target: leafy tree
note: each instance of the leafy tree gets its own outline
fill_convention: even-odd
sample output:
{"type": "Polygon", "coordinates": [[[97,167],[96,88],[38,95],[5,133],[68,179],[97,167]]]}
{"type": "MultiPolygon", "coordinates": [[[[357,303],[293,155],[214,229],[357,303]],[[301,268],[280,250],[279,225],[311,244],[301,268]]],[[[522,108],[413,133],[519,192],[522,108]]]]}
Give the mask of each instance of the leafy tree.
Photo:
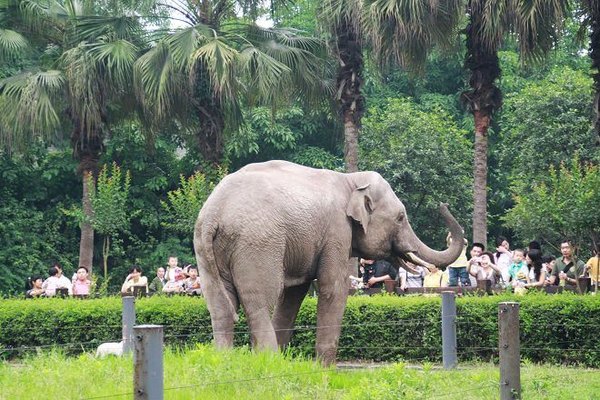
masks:
{"type": "Polygon", "coordinates": [[[3,142],[12,148],[25,146],[35,138],[53,139],[59,132],[71,130],[70,140],[75,158],[79,161],[78,170],[83,182],[82,201],[83,209],[88,217],[81,226],[80,254],[80,264],[92,266],[94,233],[88,222],[92,214],[89,183],[97,170],[99,157],[103,150],[104,142],[112,118],[121,114],[117,110],[126,110],[132,101],[127,97],[133,64],[143,43],[140,39],[142,32],[142,20],[134,14],[147,10],[145,2],[68,2],[37,0],[15,0],[10,9],[26,22],[25,27],[34,27],[28,31],[37,33],[36,37],[43,37],[48,47],[56,48],[47,64],[53,65],[51,70],[40,64],[0,81],[0,133],[4,138],[3,142]]]}
{"type": "MultiPolygon", "coordinates": [[[[156,127],[175,122],[184,130],[191,133],[192,145],[188,147],[197,151],[208,164],[217,164],[223,159],[226,133],[236,131],[242,119],[242,106],[260,104],[273,106],[297,98],[315,98],[322,89],[321,80],[321,63],[318,57],[322,47],[319,40],[299,36],[296,31],[276,28],[264,29],[235,16],[236,0],[206,1],[201,4],[192,2],[172,4],[170,8],[181,17],[185,27],[167,33],[160,37],[155,46],[143,55],[136,63],[135,79],[138,96],[144,106],[146,120],[156,127]]],[[[256,10],[256,3],[244,3],[243,10],[256,10]]]]}
{"type": "Polygon", "coordinates": [[[461,1],[454,0],[434,1],[424,0],[405,2],[388,1],[363,3],[355,0],[325,0],[319,14],[324,30],[330,34],[332,52],[339,65],[336,77],[335,99],[344,128],[344,156],[347,172],[358,171],[358,137],[365,106],[364,96],[362,92],[364,67],[363,53],[369,46],[378,65],[387,66],[393,64],[418,68],[424,64],[429,49],[435,41],[444,42],[448,39],[458,20],[461,1]]]}
{"type": "Polygon", "coordinates": [[[500,0],[468,0],[467,4],[468,24],[465,31],[467,49],[464,66],[469,69],[471,74],[469,82],[472,89],[463,93],[462,99],[468,110],[474,116],[475,140],[474,150],[473,231],[473,241],[487,243],[487,176],[488,164],[487,160],[488,146],[487,136],[493,114],[502,106],[502,95],[496,84],[501,72],[498,55],[498,51],[505,37],[509,32],[517,35],[520,53],[527,59],[538,59],[553,47],[567,8],[567,0],[537,2],[500,0]]]}
{"type": "MultiPolygon", "coordinates": [[[[198,170],[195,174],[186,179],[183,175],[180,178],[180,187],[167,193],[168,200],[160,203],[167,214],[163,225],[170,230],[188,235],[192,235],[194,230],[195,223],[198,217],[199,212],[202,206],[216,185],[215,182],[208,181],[205,175],[198,170]]],[[[217,173],[222,177],[226,175],[226,171],[222,169],[217,173]]]]}
{"type": "Polygon", "coordinates": [[[409,99],[389,99],[387,106],[380,109],[369,109],[369,116],[365,118],[361,147],[361,169],[377,170],[390,184],[397,195],[406,205],[414,230],[423,238],[441,246],[445,245],[446,230],[444,226],[439,224],[437,219],[432,220],[432,215],[436,215],[440,201],[449,203],[451,210],[463,226],[470,219],[471,207],[471,196],[464,188],[471,185],[469,148],[470,144],[467,138],[467,131],[458,128],[455,122],[443,110],[423,111],[409,99]]]}
{"type": "Polygon", "coordinates": [[[564,160],[570,160],[575,153],[579,153],[582,160],[599,162],[600,152],[594,145],[594,134],[591,128],[589,111],[592,100],[590,89],[591,79],[583,72],[561,67],[551,72],[546,79],[536,82],[530,82],[519,92],[507,96],[501,119],[502,127],[502,142],[499,147],[500,153],[500,168],[509,175],[511,180],[540,181],[546,174],[550,165],[557,165],[564,160]]]}
{"type": "MultiPolygon", "coordinates": [[[[111,239],[114,241],[119,234],[125,232],[129,229],[131,219],[134,215],[130,211],[127,205],[129,198],[131,179],[129,171],[123,175],[120,167],[114,162],[109,174],[106,164],[100,171],[97,180],[95,190],[90,193],[90,197],[93,213],[91,224],[94,229],[103,236],[103,244],[102,249],[104,273],[104,279],[108,279],[108,259],[110,252],[111,239]]],[[[94,183],[91,180],[88,184],[93,187],[94,183]]]]}
{"type": "Polygon", "coordinates": [[[563,238],[570,238],[577,244],[585,247],[586,253],[600,243],[600,233],[598,229],[600,225],[600,215],[597,211],[600,206],[600,168],[596,165],[589,163],[582,163],[576,154],[568,164],[563,163],[557,168],[551,166],[548,171],[547,179],[536,182],[520,182],[512,188],[516,206],[506,214],[504,219],[507,225],[516,231],[522,240],[541,239],[551,245],[558,250],[560,242],[563,238]]]}

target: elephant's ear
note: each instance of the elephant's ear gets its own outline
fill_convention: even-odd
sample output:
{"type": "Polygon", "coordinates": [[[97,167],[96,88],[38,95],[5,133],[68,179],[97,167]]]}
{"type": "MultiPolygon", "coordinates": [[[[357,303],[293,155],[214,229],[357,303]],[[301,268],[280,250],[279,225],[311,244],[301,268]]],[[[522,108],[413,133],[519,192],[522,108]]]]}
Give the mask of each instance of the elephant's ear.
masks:
{"type": "Polygon", "coordinates": [[[349,201],[347,205],[346,214],[353,219],[361,224],[366,235],[368,228],[370,220],[370,215],[373,209],[373,203],[371,198],[369,195],[369,184],[356,188],[352,193],[349,201]]]}

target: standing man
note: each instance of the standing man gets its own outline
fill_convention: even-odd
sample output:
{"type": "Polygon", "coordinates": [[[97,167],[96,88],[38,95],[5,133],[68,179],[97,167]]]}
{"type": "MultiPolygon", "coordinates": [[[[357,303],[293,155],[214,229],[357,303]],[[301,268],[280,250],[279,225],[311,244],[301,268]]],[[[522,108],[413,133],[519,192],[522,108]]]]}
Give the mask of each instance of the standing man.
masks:
{"type": "Polygon", "coordinates": [[[578,285],[578,278],[585,273],[585,264],[574,255],[573,254],[573,246],[571,240],[565,239],[561,241],[560,249],[562,256],[555,260],[555,264],[552,271],[552,275],[550,279],[550,284],[557,284],[557,282],[563,282],[570,285],[578,285]]]}

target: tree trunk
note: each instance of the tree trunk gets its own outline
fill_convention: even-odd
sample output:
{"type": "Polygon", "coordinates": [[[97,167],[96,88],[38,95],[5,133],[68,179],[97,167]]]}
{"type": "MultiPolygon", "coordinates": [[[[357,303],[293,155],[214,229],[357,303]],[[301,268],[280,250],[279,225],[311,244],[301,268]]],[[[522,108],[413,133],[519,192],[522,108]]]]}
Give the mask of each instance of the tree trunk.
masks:
{"type": "Polygon", "coordinates": [[[502,92],[495,86],[495,82],[499,77],[501,72],[497,52],[497,43],[487,43],[481,35],[484,30],[483,12],[482,8],[486,3],[470,1],[468,7],[470,19],[466,29],[466,45],[467,49],[465,65],[471,72],[469,83],[472,89],[463,93],[460,98],[474,117],[475,129],[474,160],[473,223],[473,242],[479,242],[487,246],[487,149],[488,145],[487,134],[493,113],[502,106],[502,92]]]}
{"type": "Polygon", "coordinates": [[[590,2],[591,23],[590,30],[590,40],[589,53],[592,63],[592,74],[594,85],[595,99],[593,105],[594,130],[596,133],[596,144],[600,146],[600,1],[590,2]]]}
{"type": "MultiPolygon", "coordinates": [[[[93,265],[94,233],[94,231],[90,223],[83,222],[80,227],[81,231],[79,257],[79,266],[85,266],[88,270],[90,278],[91,277],[93,265]]],[[[84,170],[82,173],[83,185],[82,206],[85,216],[90,218],[93,216],[93,212],[90,197],[90,191],[94,190],[93,184],[90,188],[90,182],[93,182],[94,173],[90,170],[84,170]]]]}
{"type": "Polygon", "coordinates": [[[204,161],[212,165],[218,165],[223,157],[224,148],[223,145],[224,117],[222,108],[218,102],[213,100],[198,106],[197,111],[200,122],[200,128],[196,136],[198,150],[204,161]]]}
{"type": "Polygon", "coordinates": [[[108,263],[110,240],[110,238],[107,234],[104,238],[103,245],[103,259],[104,275],[104,279],[106,280],[108,276],[108,263]]]}
{"type": "Polygon", "coordinates": [[[336,46],[339,65],[337,76],[337,90],[336,99],[339,105],[339,109],[344,125],[344,152],[346,172],[358,172],[358,142],[362,116],[364,112],[364,97],[361,92],[362,88],[363,58],[360,40],[353,24],[342,23],[336,27],[336,46]]]}
{"type": "Polygon", "coordinates": [[[351,112],[347,112],[344,116],[344,135],[345,139],[344,144],[344,155],[346,172],[358,172],[358,127],[355,122],[351,112]]]}
{"type": "Polygon", "coordinates": [[[474,202],[473,209],[473,242],[478,242],[487,245],[487,169],[488,171],[487,158],[488,144],[487,133],[491,119],[485,112],[479,111],[474,112],[475,126],[474,161],[474,183],[473,198],[474,202]]]}

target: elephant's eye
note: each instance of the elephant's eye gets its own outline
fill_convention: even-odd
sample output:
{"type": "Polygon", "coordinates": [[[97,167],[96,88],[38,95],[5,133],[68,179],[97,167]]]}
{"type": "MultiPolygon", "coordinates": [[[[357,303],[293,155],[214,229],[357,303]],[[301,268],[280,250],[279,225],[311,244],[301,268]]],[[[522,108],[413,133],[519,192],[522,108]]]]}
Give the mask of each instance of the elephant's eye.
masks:
{"type": "Polygon", "coordinates": [[[403,222],[405,216],[404,213],[400,213],[396,218],[396,222],[399,223],[403,222]]]}

